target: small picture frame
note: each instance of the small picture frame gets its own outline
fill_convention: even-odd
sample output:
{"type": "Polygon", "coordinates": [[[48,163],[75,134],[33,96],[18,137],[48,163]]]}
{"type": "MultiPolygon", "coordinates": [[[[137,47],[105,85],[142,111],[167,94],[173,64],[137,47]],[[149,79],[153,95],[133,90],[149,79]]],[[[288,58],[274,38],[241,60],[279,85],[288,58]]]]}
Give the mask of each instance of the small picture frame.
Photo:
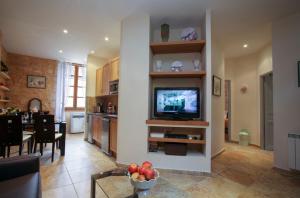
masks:
{"type": "Polygon", "coordinates": [[[298,87],[300,87],[300,61],[298,61],[298,87]]]}
{"type": "Polygon", "coordinates": [[[212,84],[212,94],[215,96],[221,96],[221,78],[217,77],[218,76],[213,75],[212,84]]]}
{"type": "Polygon", "coordinates": [[[27,88],[33,88],[42,89],[46,89],[46,76],[29,75],[28,75],[27,76],[27,88]]]}

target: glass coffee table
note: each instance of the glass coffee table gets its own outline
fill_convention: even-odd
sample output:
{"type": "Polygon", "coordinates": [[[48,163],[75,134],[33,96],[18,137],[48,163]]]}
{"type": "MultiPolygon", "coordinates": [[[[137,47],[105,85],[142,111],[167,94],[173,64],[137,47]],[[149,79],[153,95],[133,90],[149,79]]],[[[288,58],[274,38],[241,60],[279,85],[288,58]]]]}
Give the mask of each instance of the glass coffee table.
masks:
{"type": "Polygon", "coordinates": [[[162,177],[158,178],[158,181],[155,187],[147,191],[141,191],[135,190],[131,184],[129,179],[127,175],[127,171],[124,169],[114,169],[114,170],[92,175],[91,180],[91,198],[95,198],[96,189],[96,185],[99,186],[104,193],[108,198],[145,198],[143,197],[150,198],[185,198],[189,196],[186,193],[178,188],[162,177]]]}

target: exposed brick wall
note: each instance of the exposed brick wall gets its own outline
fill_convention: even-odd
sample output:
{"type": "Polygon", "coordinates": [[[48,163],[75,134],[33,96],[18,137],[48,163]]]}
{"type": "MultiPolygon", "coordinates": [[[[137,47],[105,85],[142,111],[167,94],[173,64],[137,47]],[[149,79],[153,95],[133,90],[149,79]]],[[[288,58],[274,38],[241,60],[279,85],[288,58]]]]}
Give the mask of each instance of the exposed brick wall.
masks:
{"type": "Polygon", "coordinates": [[[57,65],[57,61],[53,60],[45,59],[9,53],[7,55],[7,64],[9,67],[9,74],[11,77],[11,81],[9,81],[9,86],[11,90],[8,94],[11,102],[6,106],[12,106],[17,107],[23,110],[27,110],[28,102],[31,98],[37,98],[41,99],[43,111],[50,111],[50,113],[55,113],[55,101],[56,85],[57,65]],[[27,88],[27,75],[33,75],[46,76],[46,89],[27,88]]]}

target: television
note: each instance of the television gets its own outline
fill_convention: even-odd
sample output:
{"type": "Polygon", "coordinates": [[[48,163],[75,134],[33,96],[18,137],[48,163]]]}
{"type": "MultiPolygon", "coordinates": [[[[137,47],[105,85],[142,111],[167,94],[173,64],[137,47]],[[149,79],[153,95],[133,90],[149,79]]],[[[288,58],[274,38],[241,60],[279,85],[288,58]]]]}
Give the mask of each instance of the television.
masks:
{"type": "Polygon", "coordinates": [[[159,87],[154,89],[154,116],[158,118],[177,119],[192,119],[200,117],[200,92],[199,88],[195,87],[191,87],[169,88],[171,87],[165,88],[159,87]]]}

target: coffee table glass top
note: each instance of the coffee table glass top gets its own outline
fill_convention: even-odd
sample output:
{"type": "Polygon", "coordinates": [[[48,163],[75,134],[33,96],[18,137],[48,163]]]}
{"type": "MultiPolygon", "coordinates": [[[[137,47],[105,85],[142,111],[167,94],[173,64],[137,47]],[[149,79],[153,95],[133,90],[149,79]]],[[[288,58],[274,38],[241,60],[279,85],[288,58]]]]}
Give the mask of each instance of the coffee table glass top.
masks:
{"type": "MultiPolygon", "coordinates": [[[[97,184],[102,190],[106,195],[107,197],[112,198],[122,198],[133,197],[134,191],[129,179],[127,176],[112,176],[97,180],[97,184]]],[[[175,186],[169,183],[170,182],[164,179],[165,178],[160,177],[158,180],[157,184],[155,187],[148,191],[144,191],[138,192],[138,197],[140,198],[145,197],[150,198],[185,198],[189,196],[186,193],[175,186]]]]}

